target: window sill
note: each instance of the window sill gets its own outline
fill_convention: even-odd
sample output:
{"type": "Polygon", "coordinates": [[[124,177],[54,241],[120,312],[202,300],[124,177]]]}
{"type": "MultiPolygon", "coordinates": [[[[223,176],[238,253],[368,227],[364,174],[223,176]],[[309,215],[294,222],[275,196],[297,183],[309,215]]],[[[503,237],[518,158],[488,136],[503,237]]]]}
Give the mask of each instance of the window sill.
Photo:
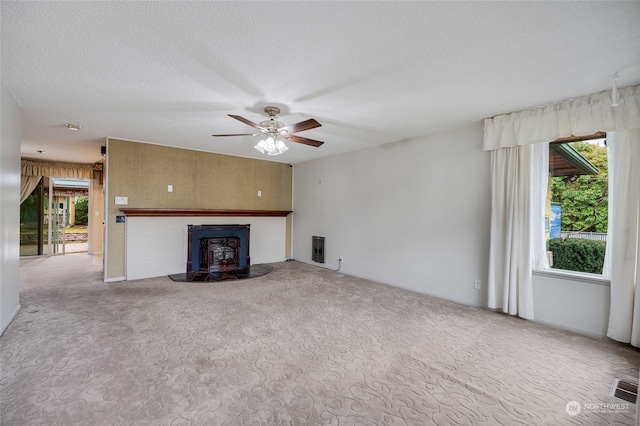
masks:
{"type": "Polygon", "coordinates": [[[533,275],[543,276],[561,279],[571,280],[586,283],[606,286],[610,286],[610,280],[601,276],[601,275],[556,269],[550,269],[548,270],[533,270],[533,275]]]}

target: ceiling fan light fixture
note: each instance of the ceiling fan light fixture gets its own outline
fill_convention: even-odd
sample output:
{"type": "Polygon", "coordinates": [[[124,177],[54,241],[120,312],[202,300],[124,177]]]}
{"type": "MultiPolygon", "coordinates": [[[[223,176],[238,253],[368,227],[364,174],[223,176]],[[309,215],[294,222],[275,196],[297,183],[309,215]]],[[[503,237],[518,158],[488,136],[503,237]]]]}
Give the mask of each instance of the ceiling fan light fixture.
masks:
{"type": "Polygon", "coordinates": [[[255,145],[255,149],[262,153],[263,155],[265,152],[265,140],[261,140],[255,145]]]}
{"type": "Polygon", "coordinates": [[[275,144],[273,136],[269,134],[263,139],[261,139],[255,147],[259,151],[264,154],[271,155],[277,155],[275,144]]]}
{"type": "Polygon", "coordinates": [[[288,150],[289,149],[280,138],[275,141],[275,146],[277,153],[278,154],[271,154],[273,155],[277,155],[282,154],[288,150]]]}
{"type": "Polygon", "coordinates": [[[262,153],[273,156],[282,154],[288,150],[288,148],[281,139],[280,140],[277,136],[270,133],[267,137],[259,141],[255,148],[262,153]]]}

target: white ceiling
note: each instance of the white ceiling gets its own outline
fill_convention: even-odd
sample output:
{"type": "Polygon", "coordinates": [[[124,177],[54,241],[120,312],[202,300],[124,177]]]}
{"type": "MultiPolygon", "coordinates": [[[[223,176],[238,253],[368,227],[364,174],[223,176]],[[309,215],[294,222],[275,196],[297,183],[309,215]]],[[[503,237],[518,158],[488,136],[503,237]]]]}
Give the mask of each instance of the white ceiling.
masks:
{"type": "Polygon", "coordinates": [[[619,87],[640,84],[640,1],[627,2],[157,2],[31,2],[2,0],[1,77],[23,110],[23,158],[92,163],[100,159],[100,146],[110,137],[293,163],[411,138],[463,126],[493,116],[609,89],[617,71],[619,87]],[[286,154],[269,158],[253,149],[258,137],[213,138],[213,133],[252,133],[252,128],[227,116],[234,113],[255,122],[262,121],[266,104],[281,107],[281,120],[288,124],[314,117],[323,125],[298,135],[326,142],[320,149],[291,142],[286,154]],[[67,121],[83,127],[76,133],[65,128],[67,121]]]}

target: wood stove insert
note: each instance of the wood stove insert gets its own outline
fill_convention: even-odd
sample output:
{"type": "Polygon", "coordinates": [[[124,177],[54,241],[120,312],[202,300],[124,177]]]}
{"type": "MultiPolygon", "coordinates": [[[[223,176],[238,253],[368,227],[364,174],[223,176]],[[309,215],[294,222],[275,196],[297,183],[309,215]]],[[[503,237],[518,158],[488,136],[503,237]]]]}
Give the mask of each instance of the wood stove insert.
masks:
{"type": "Polygon", "coordinates": [[[250,265],[249,247],[250,235],[250,225],[188,225],[188,234],[187,275],[191,280],[206,274],[206,279],[218,276],[223,273],[233,273],[239,271],[246,271],[250,265]]]}

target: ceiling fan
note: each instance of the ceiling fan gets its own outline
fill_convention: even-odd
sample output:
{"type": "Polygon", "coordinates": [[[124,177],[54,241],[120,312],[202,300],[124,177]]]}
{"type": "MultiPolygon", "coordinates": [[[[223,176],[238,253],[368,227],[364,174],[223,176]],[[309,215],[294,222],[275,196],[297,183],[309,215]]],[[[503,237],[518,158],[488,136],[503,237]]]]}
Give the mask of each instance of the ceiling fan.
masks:
{"type": "Polygon", "coordinates": [[[310,119],[294,124],[288,126],[274,118],[280,113],[279,107],[268,106],[263,109],[271,117],[257,124],[243,117],[237,115],[227,114],[231,117],[259,130],[259,133],[232,134],[219,134],[211,135],[216,137],[237,136],[252,136],[263,135],[264,137],[258,143],[255,148],[261,152],[270,155],[278,155],[283,153],[289,149],[284,143],[284,140],[292,142],[296,142],[315,147],[321,146],[324,142],[311,139],[295,135],[294,133],[315,128],[322,125],[314,119],[310,119]]]}

